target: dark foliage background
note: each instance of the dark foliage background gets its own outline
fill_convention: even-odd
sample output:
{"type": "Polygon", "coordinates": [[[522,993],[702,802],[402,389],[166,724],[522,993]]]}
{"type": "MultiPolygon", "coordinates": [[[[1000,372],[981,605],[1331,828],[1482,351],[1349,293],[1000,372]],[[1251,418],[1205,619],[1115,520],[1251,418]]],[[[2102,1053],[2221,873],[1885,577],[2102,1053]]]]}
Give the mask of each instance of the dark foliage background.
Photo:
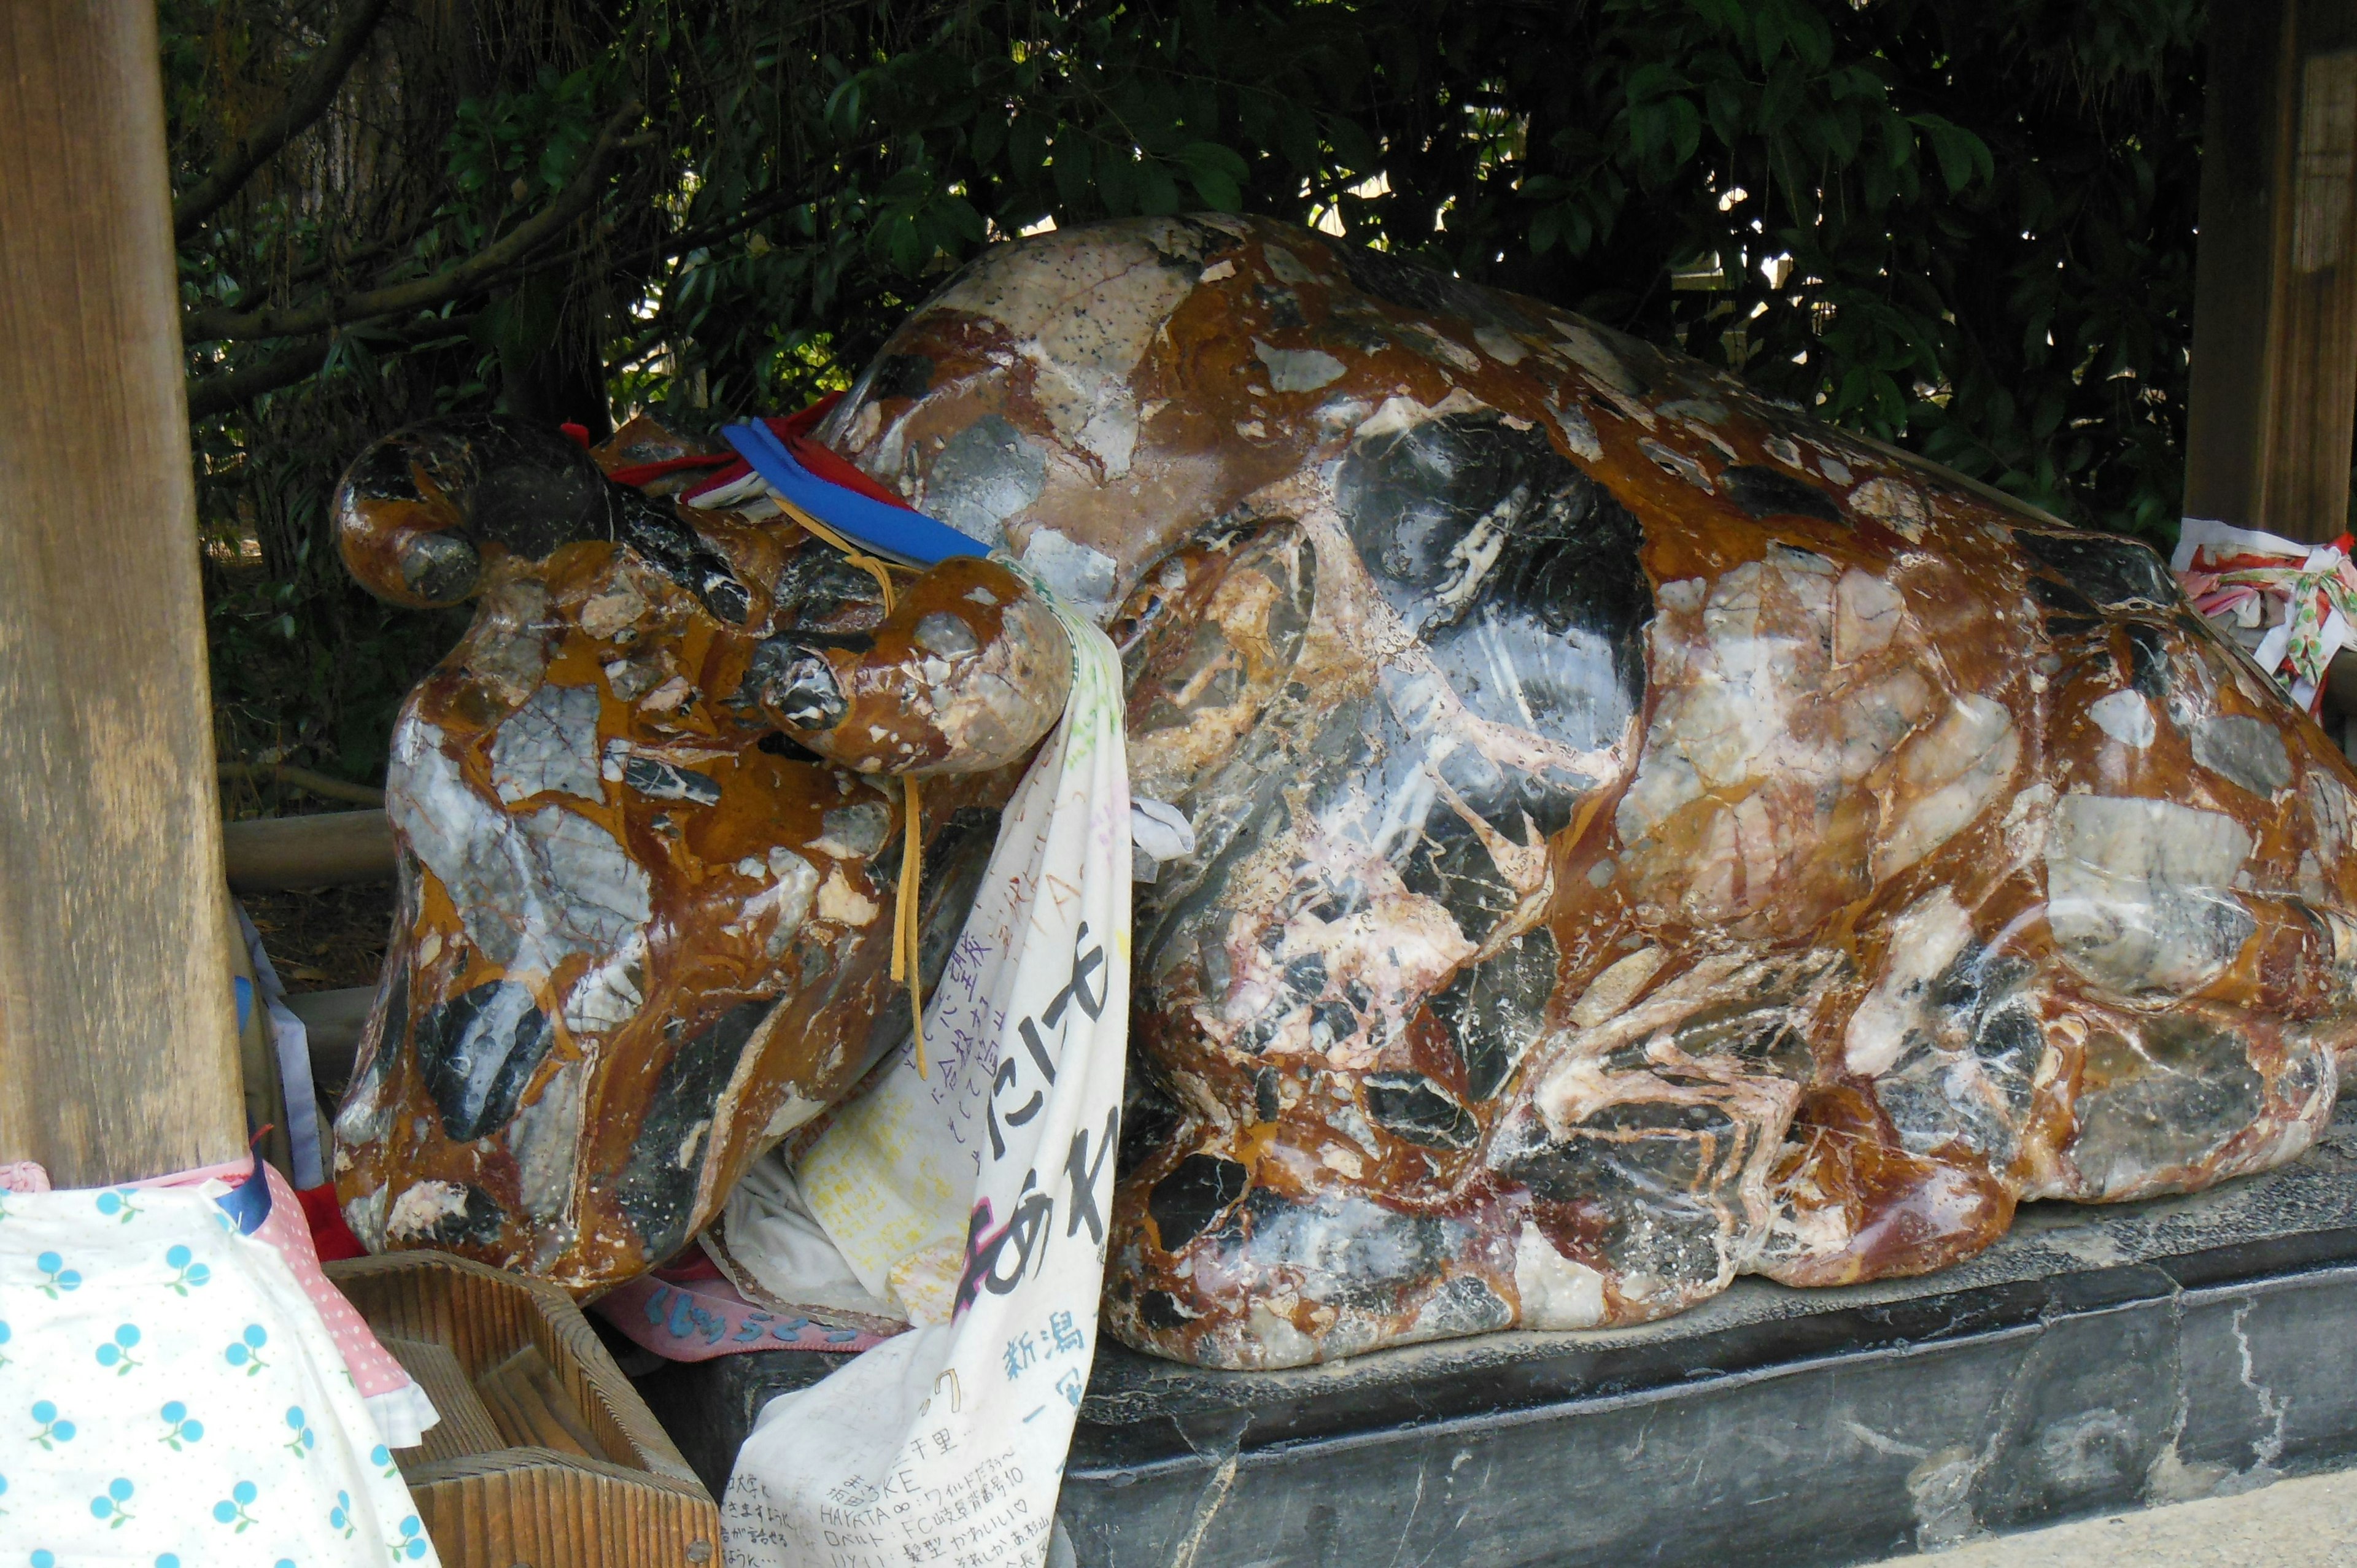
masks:
{"type": "Polygon", "coordinates": [[[457,633],[454,618],[389,611],[348,585],[326,530],[325,502],[339,469],[371,435],[433,411],[495,408],[603,429],[637,408],[688,428],[793,406],[847,380],[906,310],[985,243],[1045,220],[1217,208],[1308,220],[1733,365],[1765,391],[1935,457],[2090,525],[2166,537],[2179,510],[2205,12],[2195,0],[161,0],[221,754],[374,779],[398,696],[457,633]]]}

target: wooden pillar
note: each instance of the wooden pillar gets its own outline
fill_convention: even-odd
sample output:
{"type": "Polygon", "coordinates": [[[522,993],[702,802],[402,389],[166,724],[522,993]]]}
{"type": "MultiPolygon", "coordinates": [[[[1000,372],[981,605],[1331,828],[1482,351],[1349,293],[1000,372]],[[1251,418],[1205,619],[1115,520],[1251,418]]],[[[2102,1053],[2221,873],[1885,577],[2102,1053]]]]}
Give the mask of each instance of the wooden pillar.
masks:
{"type": "Polygon", "coordinates": [[[221,859],[154,6],[135,0],[8,0],[0,5],[0,1159],[38,1159],[60,1187],[132,1179],[234,1157],[244,1148],[221,859]]]}
{"type": "Polygon", "coordinates": [[[2200,205],[2185,513],[2309,542],[2330,541],[2347,527],[2352,422],[2357,416],[2357,5],[2349,0],[2253,0],[2212,11],[2200,205]]]}

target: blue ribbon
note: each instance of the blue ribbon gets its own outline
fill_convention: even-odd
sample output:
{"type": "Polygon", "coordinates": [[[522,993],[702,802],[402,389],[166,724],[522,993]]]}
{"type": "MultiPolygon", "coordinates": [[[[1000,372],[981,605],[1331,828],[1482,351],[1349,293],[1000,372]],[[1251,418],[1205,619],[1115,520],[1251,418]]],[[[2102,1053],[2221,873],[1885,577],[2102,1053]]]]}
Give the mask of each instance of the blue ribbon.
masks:
{"type": "Polygon", "coordinates": [[[252,1172],[243,1183],[216,1199],[217,1204],[231,1219],[241,1235],[252,1235],[264,1224],[272,1210],[272,1195],[262,1155],[258,1150],[253,1152],[252,1172]]]}
{"type": "Polygon", "coordinates": [[[987,556],[987,547],[963,532],[921,513],[888,504],[823,478],[801,465],[774,433],[758,423],[726,426],[720,434],[774,490],[828,526],[877,553],[913,565],[928,566],[952,556],[987,556]]]}

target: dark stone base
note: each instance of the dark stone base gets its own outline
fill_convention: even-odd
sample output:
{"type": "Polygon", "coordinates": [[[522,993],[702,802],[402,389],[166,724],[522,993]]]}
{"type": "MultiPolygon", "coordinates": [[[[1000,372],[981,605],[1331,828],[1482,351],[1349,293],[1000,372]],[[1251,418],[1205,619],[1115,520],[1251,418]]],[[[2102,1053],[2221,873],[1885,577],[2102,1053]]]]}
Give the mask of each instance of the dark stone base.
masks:
{"type": "MultiPolygon", "coordinates": [[[[1320,1368],[1260,1375],[1199,1371],[1106,1346],[1097,1360],[1059,1509],[1082,1568],[1373,1568],[1377,1565],[1844,1564],[2086,1514],[2248,1488],[2291,1471],[2330,1467],[2357,1456],[2357,1099],[2351,1100],[2319,1148],[2293,1166],[2194,1197],[2106,1208],[2036,1205],[1983,1257],[1927,1278],[1805,1293],[1749,1279],[1694,1313],[1638,1329],[1577,1334],[1512,1333],[1388,1351],[1320,1368]]],[[[776,1351],[659,1370],[639,1384],[683,1451],[718,1494],[751,1419],[770,1395],[813,1380],[834,1359],[776,1351]]]]}

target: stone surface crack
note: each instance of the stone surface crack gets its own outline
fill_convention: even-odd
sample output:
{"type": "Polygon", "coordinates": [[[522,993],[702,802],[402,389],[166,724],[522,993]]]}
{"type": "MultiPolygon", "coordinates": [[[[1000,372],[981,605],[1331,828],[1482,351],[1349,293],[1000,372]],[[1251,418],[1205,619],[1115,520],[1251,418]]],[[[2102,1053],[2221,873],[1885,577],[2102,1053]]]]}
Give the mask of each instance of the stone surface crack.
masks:
{"type": "Polygon", "coordinates": [[[2231,1323],[2239,1358],[2239,1380],[2253,1395],[2262,1417],[2272,1423],[2272,1432],[2253,1440],[2253,1454],[2257,1467],[2274,1471],[2285,1447],[2285,1433],[2289,1403],[2256,1379],[2254,1356],[2247,1330],[2247,1319],[2257,1302],[2248,1299],[2235,1308],[2231,1323]]]}

